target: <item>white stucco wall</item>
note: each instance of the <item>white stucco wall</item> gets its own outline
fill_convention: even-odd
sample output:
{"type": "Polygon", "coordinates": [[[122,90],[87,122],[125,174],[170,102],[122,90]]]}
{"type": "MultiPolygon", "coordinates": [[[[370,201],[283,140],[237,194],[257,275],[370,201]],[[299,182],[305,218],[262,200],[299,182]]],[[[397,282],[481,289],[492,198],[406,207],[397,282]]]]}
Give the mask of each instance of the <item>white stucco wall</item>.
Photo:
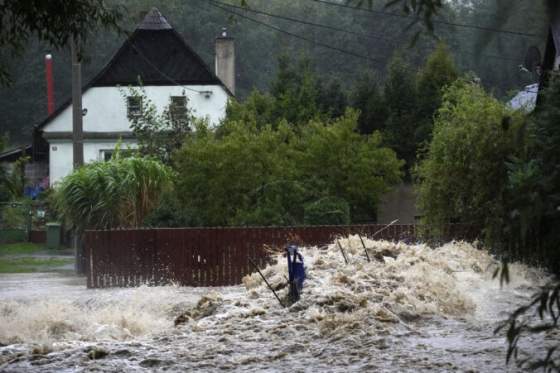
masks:
{"type": "MultiPolygon", "coordinates": [[[[108,87],[95,87],[87,90],[82,97],[82,106],[87,109],[87,113],[83,118],[83,132],[115,132],[115,138],[110,140],[84,140],[84,162],[89,162],[101,160],[99,151],[113,149],[118,141],[118,133],[131,131],[127,113],[127,107],[123,92],[128,92],[128,88],[108,87]]],[[[225,115],[225,110],[229,96],[222,86],[216,85],[206,86],[148,86],[144,87],[147,96],[156,106],[160,113],[169,105],[171,96],[186,96],[188,100],[188,106],[196,117],[207,117],[212,125],[217,125],[225,115]],[[212,92],[207,94],[201,92],[212,92]]],[[[71,140],[49,139],[49,170],[50,184],[52,185],[70,173],[73,168],[73,153],[71,140]]],[[[72,109],[70,105],[42,129],[45,133],[62,132],[72,132],[72,109]]],[[[136,146],[134,140],[123,141],[123,148],[136,146]]]]}
{"type": "MultiPolygon", "coordinates": [[[[49,181],[51,186],[72,172],[73,166],[73,146],[71,141],[67,140],[51,140],[49,143],[49,181]]],[[[88,163],[95,161],[103,160],[102,155],[104,150],[113,150],[119,141],[116,140],[84,140],[84,162],[88,163]]],[[[131,140],[122,140],[120,148],[124,150],[128,148],[136,148],[137,146],[135,142],[131,140]]]]}
{"type": "MultiPolygon", "coordinates": [[[[83,132],[119,132],[130,131],[126,102],[121,92],[128,92],[128,88],[123,86],[122,91],[117,87],[94,87],[87,90],[82,97],[82,105],[88,112],[83,118],[83,132]]],[[[198,117],[208,117],[211,124],[216,125],[224,116],[228,98],[226,91],[219,85],[209,86],[148,86],[144,87],[147,96],[156,106],[161,113],[169,104],[171,96],[186,96],[188,100],[188,107],[192,109],[194,115],[198,117]],[[198,92],[212,92],[209,96],[198,92]]],[[[72,109],[71,104],[53,120],[43,128],[44,132],[68,132],[72,130],[72,109]]]]}

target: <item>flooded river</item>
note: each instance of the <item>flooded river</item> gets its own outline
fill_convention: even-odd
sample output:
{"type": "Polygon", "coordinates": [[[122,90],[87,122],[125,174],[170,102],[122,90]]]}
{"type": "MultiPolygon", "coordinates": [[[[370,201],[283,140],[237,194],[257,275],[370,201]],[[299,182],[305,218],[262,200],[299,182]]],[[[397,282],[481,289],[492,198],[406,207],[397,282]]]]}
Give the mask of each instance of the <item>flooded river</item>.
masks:
{"type": "MultiPolygon", "coordinates": [[[[24,274],[0,275],[0,372],[49,371],[237,371],[385,371],[389,372],[446,371],[484,372],[515,371],[515,366],[505,366],[505,344],[503,336],[492,335],[494,328],[515,306],[528,300],[535,288],[545,280],[543,272],[513,264],[510,284],[502,288],[490,277],[497,264],[490,256],[466,243],[451,243],[434,250],[422,245],[395,244],[381,241],[366,241],[372,261],[368,262],[358,237],[340,240],[349,261],[346,265],[338,246],[302,249],[308,274],[301,301],[283,309],[257,274],[247,276],[241,286],[218,288],[152,287],[87,290],[83,279],[63,274],[24,274]]],[[[267,267],[263,273],[282,298],[287,294],[285,259],[279,258],[278,264],[267,267]]],[[[538,341],[526,340],[523,347],[530,352],[539,350],[538,341]]]]}

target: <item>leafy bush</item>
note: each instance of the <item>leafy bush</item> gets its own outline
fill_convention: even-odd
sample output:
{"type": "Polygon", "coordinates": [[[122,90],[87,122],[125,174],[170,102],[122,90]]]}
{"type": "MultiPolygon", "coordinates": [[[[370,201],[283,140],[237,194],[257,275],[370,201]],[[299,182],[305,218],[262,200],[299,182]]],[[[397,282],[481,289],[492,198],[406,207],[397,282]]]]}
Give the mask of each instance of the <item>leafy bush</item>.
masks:
{"type": "Polygon", "coordinates": [[[0,202],[13,201],[20,199],[23,197],[25,182],[25,169],[26,165],[30,160],[30,156],[22,156],[13,163],[10,171],[6,170],[3,166],[0,166],[0,202]]]}
{"type": "Polygon", "coordinates": [[[196,217],[190,215],[186,210],[179,208],[180,204],[177,196],[173,193],[168,192],[162,195],[160,204],[146,216],[143,225],[149,227],[184,227],[194,225],[196,225],[196,217]]]}
{"type": "Polygon", "coordinates": [[[524,370],[535,371],[541,368],[545,372],[552,372],[560,370],[560,343],[555,336],[560,328],[560,285],[559,281],[553,281],[541,287],[538,292],[534,294],[528,302],[519,307],[504,321],[495,329],[495,333],[505,332],[508,346],[506,358],[506,362],[515,361],[516,365],[524,370]],[[537,338],[548,342],[542,350],[542,354],[528,354],[522,347],[524,339],[530,339],[533,344],[537,338]]]}
{"type": "Polygon", "coordinates": [[[478,85],[459,80],[447,90],[435,120],[433,138],[427,149],[427,153],[417,169],[418,185],[418,202],[420,210],[424,215],[422,222],[430,226],[441,227],[447,223],[455,222],[466,223],[484,226],[488,239],[494,242],[501,241],[502,226],[507,210],[506,191],[508,183],[507,160],[518,152],[515,139],[524,120],[520,113],[513,112],[488,94],[478,85]]]}
{"type": "Polygon", "coordinates": [[[304,209],[304,224],[309,225],[345,225],[350,223],[350,207],[348,203],[342,199],[326,197],[317,201],[307,204],[304,209]]]}
{"type": "Polygon", "coordinates": [[[141,225],[148,214],[159,205],[161,193],[170,188],[172,176],[171,170],[156,160],[134,157],[122,159],[117,157],[108,162],[98,162],[85,165],[68,176],[56,187],[55,198],[59,211],[70,226],[82,229],[86,228],[133,227],[141,225]]]}
{"type": "Polygon", "coordinates": [[[362,221],[375,219],[375,213],[380,196],[389,190],[390,186],[398,183],[402,175],[400,170],[404,162],[397,159],[394,151],[382,145],[382,137],[378,131],[370,135],[362,135],[357,131],[358,121],[358,113],[352,110],[348,110],[345,115],[329,123],[315,121],[302,128],[300,140],[297,144],[297,167],[300,173],[302,182],[307,185],[307,189],[313,192],[311,201],[326,197],[336,197],[346,200],[350,206],[352,221],[362,221]]]}
{"type": "Polygon", "coordinates": [[[527,129],[528,144],[523,147],[519,155],[508,162],[508,190],[512,206],[506,222],[504,235],[508,238],[506,245],[520,259],[533,259],[547,265],[554,272],[560,275],[560,252],[559,248],[560,234],[557,228],[560,222],[560,125],[560,76],[554,74],[549,86],[544,91],[541,104],[532,117],[527,129]]]}
{"type": "MultiPolygon", "coordinates": [[[[284,122],[275,131],[270,125],[259,129],[255,121],[244,123],[236,121],[227,121],[219,131],[213,131],[205,125],[200,125],[192,136],[188,137],[182,148],[175,156],[175,167],[178,173],[177,192],[185,210],[192,211],[202,225],[226,225],[273,224],[263,217],[269,215],[277,201],[281,200],[295,202],[301,197],[293,194],[294,188],[290,181],[294,181],[294,159],[291,154],[291,144],[294,140],[294,132],[284,122]],[[273,189],[281,194],[271,195],[273,189]]],[[[291,215],[297,215],[298,203],[281,203],[282,211],[275,211],[275,223],[278,223],[279,216],[285,216],[286,223],[294,219],[291,215]]]]}
{"type": "Polygon", "coordinates": [[[178,174],[177,191],[184,208],[200,219],[199,225],[284,225],[301,224],[304,219],[303,205],[327,197],[336,197],[349,201],[352,217],[374,216],[377,202],[381,194],[400,180],[402,162],[397,159],[393,151],[382,146],[379,132],[365,137],[356,132],[358,113],[349,110],[344,116],[329,122],[314,121],[296,128],[283,121],[274,128],[270,125],[260,126],[255,118],[247,122],[227,121],[216,132],[203,124],[190,136],[175,157],[175,167],[178,174]]]}
{"type": "Polygon", "coordinates": [[[28,219],[29,206],[26,204],[22,204],[19,202],[15,202],[10,204],[0,204],[0,227],[4,228],[13,229],[27,229],[28,219]]]}

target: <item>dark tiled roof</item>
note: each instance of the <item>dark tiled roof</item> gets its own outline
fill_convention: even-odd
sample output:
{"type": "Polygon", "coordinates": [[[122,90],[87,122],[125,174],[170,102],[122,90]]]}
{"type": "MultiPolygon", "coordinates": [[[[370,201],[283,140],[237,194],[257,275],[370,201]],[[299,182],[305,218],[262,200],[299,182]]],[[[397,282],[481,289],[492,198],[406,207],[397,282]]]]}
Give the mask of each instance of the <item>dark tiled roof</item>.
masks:
{"type": "Polygon", "coordinates": [[[145,17],[133,33],[115,55],[109,63],[94,80],[92,86],[105,86],[137,84],[139,78],[144,85],[195,84],[221,84],[220,80],[210,71],[202,59],[186,44],[184,40],[170,25],[157,9],[153,8],[145,17]]]}
{"type": "Polygon", "coordinates": [[[157,30],[172,29],[172,27],[167,21],[164,16],[160,13],[158,9],[154,7],[150,11],[145,17],[142,22],[138,25],[137,29],[152,30],[157,30]]]}

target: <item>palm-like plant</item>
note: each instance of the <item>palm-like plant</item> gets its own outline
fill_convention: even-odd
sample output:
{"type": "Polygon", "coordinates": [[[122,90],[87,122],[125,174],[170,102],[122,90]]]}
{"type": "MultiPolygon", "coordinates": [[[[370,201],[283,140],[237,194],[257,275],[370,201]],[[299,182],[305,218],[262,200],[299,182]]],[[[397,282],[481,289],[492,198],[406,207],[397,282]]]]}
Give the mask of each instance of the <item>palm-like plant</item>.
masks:
{"type": "Polygon", "coordinates": [[[157,161],[145,158],[133,157],[122,159],[117,158],[107,162],[98,162],[86,165],[65,178],[56,188],[56,204],[64,218],[71,227],[81,230],[88,228],[99,229],[115,227],[137,227],[141,225],[148,213],[154,209],[159,204],[160,194],[171,187],[172,173],[169,168],[157,161]]]}

